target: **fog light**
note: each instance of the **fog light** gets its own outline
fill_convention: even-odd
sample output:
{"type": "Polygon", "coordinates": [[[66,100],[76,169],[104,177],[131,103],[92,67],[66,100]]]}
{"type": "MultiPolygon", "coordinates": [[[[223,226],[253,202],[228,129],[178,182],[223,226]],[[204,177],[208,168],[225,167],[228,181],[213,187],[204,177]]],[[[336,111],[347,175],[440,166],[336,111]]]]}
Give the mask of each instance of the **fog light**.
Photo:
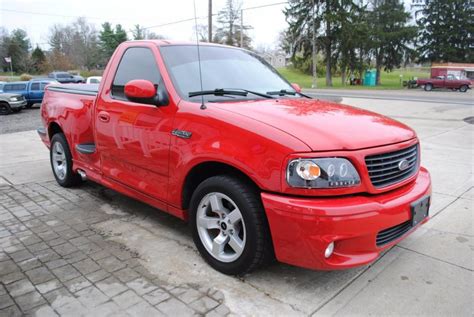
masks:
{"type": "Polygon", "coordinates": [[[329,258],[332,254],[334,250],[334,242],[331,242],[327,247],[324,254],[325,256],[325,258],[329,258]]]}

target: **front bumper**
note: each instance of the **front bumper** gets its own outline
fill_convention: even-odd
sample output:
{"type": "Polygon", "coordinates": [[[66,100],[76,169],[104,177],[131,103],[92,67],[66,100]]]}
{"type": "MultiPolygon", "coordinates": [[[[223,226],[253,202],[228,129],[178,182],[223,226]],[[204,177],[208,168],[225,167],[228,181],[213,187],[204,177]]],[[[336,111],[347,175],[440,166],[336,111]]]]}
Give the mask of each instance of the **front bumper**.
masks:
{"type": "Polygon", "coordinates": [[[25,100],[21,100],[19,101],[10,101],[9,104],[11,109],[16,109],[26,107],[27,103],[27,101],[25,100]]]}
{"type": "MultiPolygon", "coordinates": [[[[431,194],[431,181],[429,173],[426,169],[421,168],[416,180],[402,187],[382,194],[372,195],[353,195],[341,197],[315,198],[282,196],[268,193],[262,193],[262,198],[269,224],[276,256],[279,261],[298,266],[312,269],[327,270],[344,269],[367,264],[375,260],[380,254],[384,250],[399,242],[416,229],[420,224],[412,228],[406,233],[394,240],[380,247],[376,246],[376,236],[380,231],[403,223],[411,219],[411,203],[431,194]],[[331,241],[335,242],[334,253],[328,258],[324,258],[324,251],[331,241]]],[[[427,217],[422,223],[427,222],[427,217]]]]}

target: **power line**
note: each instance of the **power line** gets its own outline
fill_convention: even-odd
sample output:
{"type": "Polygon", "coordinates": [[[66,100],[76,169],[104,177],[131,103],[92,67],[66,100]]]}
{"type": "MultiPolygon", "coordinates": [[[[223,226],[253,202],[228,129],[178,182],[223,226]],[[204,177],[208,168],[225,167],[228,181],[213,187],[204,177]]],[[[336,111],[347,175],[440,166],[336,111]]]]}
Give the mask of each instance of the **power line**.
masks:
{"type": "MultiPolygon", "coordinates": [[[[172,25],[187,22],[192,21],[196,18],[193,17],[181,20],[174,21],[162,24],[145,27],[143,29],[155,28],[172,25]]],[[[273,3],[258,6],[243,8],[240,10],[249,10],[256,9],[273,6],[279,5],[286,4],[289,2],[287,1],[283,2],[273,3]]],[[[209,15],[205,16],[197,17],[197,19],[206,19],[210,16],[209,15]]],[[[214,16],[219,15],[215,13],[211,15],[214,16]]]]}
{"type": "Polygon", "coordinates": [[[242,10],[246,10],[257,9],[267,7],[279,5],[286,4],[288,4],[288,1],[284,1],[284,2],[275,3],[265,4],[265,5],[250,7],[240,9],[242,10]]]}
{"type": "MultiPolygon", "coordinates": [[[[162,24],[145,27],[142,28],[144,29],[156,28],[160,27],[172,25],[181,23],[186,22],[193,21],[195,20],[194,16],[193,18],[191,18],[180,20],[170,22],[162,24]]],[[[201,19],[209,17],[207,16],[203,17],[198,17],[195,19],[201,19]]],[[[213,16],[215,15],[217,14],[213,14],[213,16]]]]}

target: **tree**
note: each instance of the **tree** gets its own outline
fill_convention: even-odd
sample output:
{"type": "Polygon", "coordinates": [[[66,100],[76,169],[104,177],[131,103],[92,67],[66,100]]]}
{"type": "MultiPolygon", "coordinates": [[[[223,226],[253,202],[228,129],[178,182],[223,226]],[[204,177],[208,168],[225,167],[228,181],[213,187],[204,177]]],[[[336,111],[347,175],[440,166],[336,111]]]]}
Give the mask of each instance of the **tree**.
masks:
{"type": "Polygon", "coordinates": [[[102,29],[99,36],[100,40],[100,44],[101,46],[104,59],[107,60],[111,57],[113,53],[119,44],[127,40],[127,35],[125,31],[120,24],[115,25],[115,31],[109,22],[105,22],[102,26],[102,29]]]}
{"type": "Polygon", "coordinates": [[[145,34],[145,38],[151,40],[153,39],[162,40],[166,38],[162,35],[155,33],[156,32],[147,31],[145,34]]]}
{"type": "Polygon", "coordinates": [[[117,24],[115,27],[115,38],[116,46],[117,46],[121,43],[127,41],[128,39],[126,31],[122,28],[121,24],[117,24]]]}
{"type": "Polygon", "coordinates": [[[99,62],[100,56],[100,51],[98,39],[97,32],[94,25],[87,23],[86,18],[79,18],[71,25],[73,32],[73,62],[80,67],[84,67],[89,70],[97,66],[99,62]]]}
{"type": "Polygon", "coordinates": [[[369,32],[366,6],[360,5],[355,5],[352,1],[341,2],[345,9],[341,11],[338,17],[340,26],[336,34],[337,42],[336,54],[338,61],[338,65],[341,72],[341,81],[344,86],[346,83],[347,72],[355,77],[362,78],[368,55],[369,48],[368,36],[369,32]]]}
{"type": "Polygon", "coordinates": [[[313,34],[315,32],[317,48],[324,51],[324,55],[326,72],[326,86],[332,86],[332,69],[335,65],[336,60],[332,57],[335,52],[336,36],[340,27],[340,13],[345,2],[352,3],[352,1],[324,0],[306,0],[302,1],[298,0],[291,0],[288,7],[284,11],[285,16],[289,26],[286,34],[290,43],[290,52],[292,56],[292,62],[298,67],[305,66],[303,70],[308,71],[311,67],[312,62],[310,59],[312,52],[312,42],[313,34]]]}
{"type": "Polygon", "coordinates": [[[6,63],[3,57],[7,57],[8,55],[8,44],[10,40],[9,39],[9,34],[7,30],[3,27],[0,27],[0,64],[1,68],[5,73],[5,71],[9,71],[9,64],[6,63]]]}
{"type": "Polygon", "coordinates": [[[240,42],[241,34],[242,32],[243,47],[249,49],[251,48],[251,38],[248,36],[247,31],[252,28],[246,24],[241,27],[241,3],[237,0],[227,0],[225,7],[218,13],[217,24],[218,25],[215,33],[214,42],[228,45],[233,46],[240,46],[240,42]]]}
{"type": "Polygon", "coordinates": [[[105,22],[102,26],[102,30],[100,32],[99,36],[101,48],[103,55],[107,57],[108,59],[112,55],[116,47],[115,44],[115,35],[111,25],[109,22],[105,22]]]}
{"type": "Polygon", "coordinates": [[[37,73],[41,73],[45,71],[46,57],[42,49],[38,46],[36,46],[36,48],[32,51],[31,55],[31,59],[34,71],[37,73]]]}
{"type": "MultiPolygon", "coordinates": [[[[195,36],[197,32],[197,34],[198,40],[201,42],[208,42],[208,38],[209,34],[208,29],[209,28],[207,24],[198,24],[197,26],[193,26],[193,38],[195,41],[195,36]]],[[[215,28],[213,28],[213,32],[215,35],[215,28]]]]}
{"type": "Polygon", "coordinates": [[[133,40],[155,39],[164,39],[164,37],[163,36],[147,30],[147,29],[142,27],[138,24],[136,24],[132,30],[132,34],[133,40]]]}
{"type": "Polygon", "coordinates": [[[29,50],[31,46],[30,41],[25,31],[21,29],[17,29],[13,30],[10,34],[5,30],[3,28],[1,36],[0,49],[2,53],[2,59],[1,63],[4,70],[9,70],[9,62],[8,64],[4,61],[3,57],[7,56],[12,58],[12,64],[14,72],[26,72],[30,70],[31,64],[29,58],[29,50]]]}
{"type": "Polygon", "coordinates": [[[420,28],[420,41],[418,49],[421,61],[442,62],[474,62],[474,24],[472,18],[474,15],[474,7],[471,1],[447,0],[426,0],[422,12],[422,16],[417,23],[420,28]]]}
{"type": "Polygon", "coordinates": [[[61,67],[71,64],[70,66],[73,67],[85,68],[89,70],[97,66],[100,62],[100,50],[97,33],[94,25],[88,23],[85,18],[79,18],[71,24],[65,26],[57,24],[53,26],[50,30],[49,40],[48,41],[52,48],[52,55],[61,60],[67,60],[67,63],[62,62],[61,67]],[[58,56],[63,55],[63,57],[58,56]]]}
{"type": "Polygon", "coordinates": [[[369,22],[370,32],[369,39],[372,44],[371,50],[375,60],[376,72],[376,84],[380,86],[380,75],[382,67],[386,70],[391,71],[396,67],[400,67],[403,62],[408,60],[414,50],[412,45],[417,33],[417,27],[408,25],[410,18],[410,14],[405,11],[404,4],[399,0],[372,0],[372,9],[369,13],[369,22]]]}
{"type": "Polygon", "coordinates": [[[145,29],[144,29],[138,24],[136,24],[132,30],[132,34],[133,40],[141,40],[145,39],[145,29]]]}

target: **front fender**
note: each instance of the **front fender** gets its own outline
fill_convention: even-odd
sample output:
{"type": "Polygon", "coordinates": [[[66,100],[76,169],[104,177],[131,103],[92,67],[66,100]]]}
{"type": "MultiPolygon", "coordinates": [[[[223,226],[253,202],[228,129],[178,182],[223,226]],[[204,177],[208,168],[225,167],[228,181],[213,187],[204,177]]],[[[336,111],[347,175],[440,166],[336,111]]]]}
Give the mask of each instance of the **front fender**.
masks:
{"type": "Polygon", "coordinates": [[[192,133],[191,138],[181,138],[177,136],[173,136],[170,143],[169,170],[169,203],[177,207],[181,207],[183,186],[189,172],[197,165],[206,162],[219,162],[233,167],[239,170],[255,182],[264,191],[281,192],[281,175],[282,165],[287,155],[300,150],[304,152],[311,150],[304,143],[292,136],[272,127],[242,116],[223,111],[209,105],[206,110],[201,110],[198,105],[190,103],[182,103],[173,123],[173,128],[192,133]]]}

